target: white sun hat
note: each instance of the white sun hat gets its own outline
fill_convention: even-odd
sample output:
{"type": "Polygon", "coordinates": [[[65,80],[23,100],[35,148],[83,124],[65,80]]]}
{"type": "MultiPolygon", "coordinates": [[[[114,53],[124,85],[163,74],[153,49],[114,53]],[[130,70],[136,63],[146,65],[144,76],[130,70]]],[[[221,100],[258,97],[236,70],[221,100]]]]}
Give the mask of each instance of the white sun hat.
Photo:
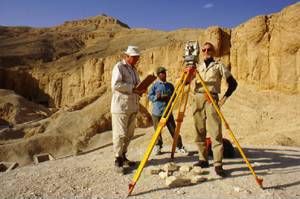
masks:
{"type": "Polygon", "coordinates": [[[128,46],[127,50],[124,52],[126,55],[133,56],[140,56],[140,53],[137,46],[128,46]]]}

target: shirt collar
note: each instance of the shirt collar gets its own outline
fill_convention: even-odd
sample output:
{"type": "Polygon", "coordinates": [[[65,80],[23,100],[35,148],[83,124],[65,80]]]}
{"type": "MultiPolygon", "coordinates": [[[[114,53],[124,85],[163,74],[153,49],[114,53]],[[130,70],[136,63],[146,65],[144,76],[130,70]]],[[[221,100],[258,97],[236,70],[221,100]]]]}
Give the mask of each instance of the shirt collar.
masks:
{"type": "Polygon", "coordinates": [[[207,68],[211,63],[215,62],[213,58],[212,57],[206,60],[204,60],[204,62],[207,68]]]}
{"type": "Polygon", "coordinates": [[[208,71],[211,67],[215,65],[216,62],[214,61],[210,62],[208,66],[207,67],[205,63],[204,60],[200,66],[202,70],[204,70],[208,71]]]}
{"type": "Polygon", "coordinates": [[[126,59],[123,59],[122,62],[124,65],[129,66],[133,68],[135,68],[124,60],[126,59]]]}
{"type": "Polygon", "coordinates": [[[158,81],[157,79],[158,83],[162,83],[163,84],[168,83],[166,82],[161,81],[163,80],[158,79],[158,81]]]}

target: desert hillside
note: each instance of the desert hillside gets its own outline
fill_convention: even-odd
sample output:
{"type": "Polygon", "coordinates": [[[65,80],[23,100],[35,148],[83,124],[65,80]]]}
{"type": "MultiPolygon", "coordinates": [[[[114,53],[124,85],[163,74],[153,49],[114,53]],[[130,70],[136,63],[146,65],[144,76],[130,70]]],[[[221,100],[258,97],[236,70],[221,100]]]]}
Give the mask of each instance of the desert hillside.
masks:
{"type": "MultiPolygon", "coordinates": [[[[0,27],[0,88],[15,91],[1,91],[0,109],[1,123],[13,127],[0,130],[0,155],[3,159],[17,161],[19,157],[23,165],[29,163],[33,154],[47,151],[56,154],[65,153],[88,141],[93,135],[111,129],[109,108],[111,93],[110,89],[111,71],[115,63],[122,58],[122,53],[128,45],[133,44],[139,46],[142,51],[142,57],[137,69],[142,77],[154,71],[157,67],[162,65],[168,68],[169,81],[175,83],[183,67],[183,51],[186,40],[198,40],[200,44],[206,41],[210,41],[216,46],[218,58],[228,66],[240,84],[237,91],[224,109],[237,131],[237,136],[247,133],[249,137],[261,138],[257,134],[270,138],[269,133],[274,139],[267,139],[267,143],[276,143],[275,139],[289,140],[287,145],[300,146],[297,134],[299,130],[299,107],[298,103],[300,87],[300,65],[299,58],[300,36],[299,17],[300,3],[284,8],[281,12],[266,16],[258,16],[232,29],[217,27],[210,27],[206,29],[183,29],[169,32],[146,29],[132,29],[127,25],[114,18],[104,15],[89,18],[77,21],[68,21],[61,25],[49,28],[13,27],[0,27]],[[50,138],[55,148],[42,143],[50,138]],[[22,102],[12,103],[22,98],[22,102]],[[21,154],[17,149],[24,149],[21,154]],[[245,118],[237,117],[245,114],[245,118]]],[[[150,115],[145,108],[149,108],[145,95],[141,100],[142,111],[140,116],[138,127],[146,127],[151,125],[150,115]]]]}
{"type": "Polygon", "coordinates": [[[143,53],[139,67],[141,76],[146,75],[146,71],[150,71],[160,65],[170,68],[171,79],[175,80],[182,65],[183,46],[187,40],[198,40],[201,44],[205,41],[211,41],[217,48],[218,56],[226,65],[230,67],[235,77],[240,81],[255,85],[260,89],[270,89],[296,95],[300,91],[299,68],[299,33],[299,2],[284,9],[280,12],[269,16],[258,16],[233,29],[218,27],[210,27],[206,29],[184,29],[168,32],[145,29],[133,29],[113,18],[108,16],[98,16],[79,21],[68,22],[56,27],[40,29],[25,27],[0,27],[0,80],[1,88],[14,90],[19,94],[50,107],[63,107],[93,93],[94,90],[105,84],[109,84],[111,75],[111,69],[129,43],[139,46],[143,53]]]}
{"type": "MultiPolygon", "coordinates": [[[[300,186],[295,176],[299,175],[299,166],[295,162],[299,159],[300,135],[300,2],[273,14],[255,17],[232,29],[214,26],[206,29],[184,29],[168,31],[134,28],[110,16],[103,15],[75,21],[68,21],[58,26],[47,28],[17,27],[0,26],[0,162],[15,162],[22,167],[7,173],[0,173],[0,197],[6,198],[23,196],[30,198],[81,196],[92,197],[99,194],[104,197],[113,196],[120,199],[125,193],[116,189],[123,189],[132,176],[126,179],[116,176],[110,171],[112,153],[111,140],[111,117],[110,110],[111,92],[110,85],[112,68],[118,60],[122,59],[122,54],[128,45],[138,45],[143,53],[137,68],[141,78],[154,71],[159,66],[168,67],[168,80],[175,84],[183,67],[183,50],[187,40],[198,40],[200,44],[208,40],[216,46],[217,58],[230,68],[239,85],[236,91],[222,108],[223,112],[238,140],[250,155],[251,161],[256,163],[260,174],[274,180],[268,184],[269,190],[262,192],[251,186],[247,188],[246,180],[251,179],[246,169],[237,169],[241,163],[240,157],[232,162],[226,162],[237,178],[229,178],[227,182],[238,185],[244,191],[232,191],[229,185],[215,182],[211,185],[204,185],[207,190],[213,190],[217,186],[229,192],[225,196],[232,197],[255,198],[260,195],[266,198],[289,198],[285,196],[300,197],[299,189],[293,185],[284,186],[279,175],[284,175],[283,181],[300,186]],[[57,160],[34,166],[34,155],[50,153],[57,160]],[[81,179],[82,175],[91,179],[96,183],[102,183],[98,180],[103,178],[103,187],[93,187],[89,189],[90,183],[86,181],[72,180],[71,175],[81,179]],[[114,181],[122,180],[122,186],[113,187],[114,181]],[[44,181],[54,184],[58,183],[55,189],[46,185],[44,181]],[[266,165],[271,165],[276,170],[273,174],[266,165]],[[271,161],[273,159],[283,165],[282,167],[271,161]],[[20,179],[26,179],[23,185],[19,183],[20,179]],[[256,151],[259,156],[267,156],[259,158],[254,155],[256,151]],[[81,156],[70,157],[81,152],[81,156]],[[51,170],[58,171],[54,175],[51,170]],[[15,186],[20,187],[16,192],[15,186]]],[[[153,131],[150,111],[151,106],[144,95],[140,102],[140,110],[137,121],[137,134],[131,149],[133,159],[140,160],[153,131]]],[[[157,192],[153,191],[162,186],[161,181],[148,186],[144,178],[142,191],[158,199],[161,192],[165,196],[182,198],[192,196],[197,192],[197,186],[186,187],[182,193],[176,189],[171,193],[163,188],[157,192]]],[[[194,130],[190,107],[192,100],[190,100],[181,131],[184,141],[191,151],[195,150],[193,142],[194,130]]],[[[163,164],[169,161],[166,154],[152,164],[163,164]]],[[[197,156],[192,156],[187,159],[180,157],[177,162],[191,163],[197,156]]],[[[171,139],[162,130],[169,146],[171,139]]],[[[215,198],[222,196],[220,192],[214,194],[215,198]]],[[[215,177],[208,177],[208,180],[215,181],[215,177]]],[[[230,138],[223,128],[225,137],[230,138]]],[[[207,196],[208,192],[203,192],[203,196],[207,196]]],[[[227,87],[224,81],[223,89],[227,87]]],[[[156,180],[152,175],[151,180],[156,180]]]]}

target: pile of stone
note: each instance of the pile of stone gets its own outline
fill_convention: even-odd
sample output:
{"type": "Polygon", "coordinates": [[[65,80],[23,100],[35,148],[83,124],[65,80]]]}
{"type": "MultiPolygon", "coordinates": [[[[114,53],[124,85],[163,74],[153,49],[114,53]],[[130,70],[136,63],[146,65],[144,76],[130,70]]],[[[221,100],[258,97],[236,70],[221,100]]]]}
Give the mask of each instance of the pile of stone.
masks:
{"type": "Polygon", "coordinates": [[[161,179],[165,180],[166,185],[169,187],[176,187],[187,186],[193,184],[197,184],[203,182],[207,180],[207,178],[202,176],[208,174],[208,171],[203,171],[201,167],[184,165],[180,166],[172,162],[169,163],[167,163],[161,167],[159,166],[151,166],[147,168],[147,173],[150,175],[158,175],[161,179]]]}

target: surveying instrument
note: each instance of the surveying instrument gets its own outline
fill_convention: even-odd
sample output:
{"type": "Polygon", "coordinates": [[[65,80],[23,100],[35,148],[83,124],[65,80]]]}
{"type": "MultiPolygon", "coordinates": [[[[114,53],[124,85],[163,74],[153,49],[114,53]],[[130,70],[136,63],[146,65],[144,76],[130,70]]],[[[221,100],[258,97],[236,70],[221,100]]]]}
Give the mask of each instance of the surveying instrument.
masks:
{"type": "Polygon", "coordinates": [[[184,61],[185,65],[182,72],[180,78],[176,84],[174,91],[166,107],[160,120],[156,130],[153,136],[141,162],[140,163],[131,183],[129,185],[128,196],[130,196],[147,162],[155,144],[163,128],[166,124],[173,110],[175,105],[179,102],[178,111],[176,121],[176,127],[172,145],[171,158],[173,160],[177,142],[186,109],[187,104],[191,85],[191,81],[196,77],[203,87],[206,94],[212,103],[225,128],[227,129],[234,143],[237,147],[246,164],[253,175],[258,185],[262,188],[263,179],[258,178],[256,174],[244,153],[240,145],[234,135],[232,131],[220,110],[216,102],[210,93],[205,83],[196,68],[196,66],[199,60],[199,45],[197,41],[188,41],[185,46],[184,56],[184,61]],[[185,93],[185,87],[187,87],[187,91],[185,93]]]}

